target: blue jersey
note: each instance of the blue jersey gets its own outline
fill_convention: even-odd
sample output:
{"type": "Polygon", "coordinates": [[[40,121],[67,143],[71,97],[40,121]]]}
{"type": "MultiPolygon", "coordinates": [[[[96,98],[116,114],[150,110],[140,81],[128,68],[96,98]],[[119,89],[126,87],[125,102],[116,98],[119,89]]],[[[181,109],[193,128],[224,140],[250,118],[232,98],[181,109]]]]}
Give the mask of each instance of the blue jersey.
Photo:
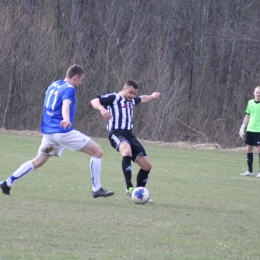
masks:
{"type": "Polygon", "coordinates": [[[46,134],[57,133],[65,133],[74,130],[74,121],[76,110],[76,88],[67,82],[63,80],[59,80],[52,83],[48,88],[45,96],[43,112],[41,126],[41,132],[46,134]],[[64,129],[60,127],[60,124],[63,119],[62,114],[62,102],[66,99],[71,100],[70,109],[70,122],[72,123],[72,127],[64,129]]]}

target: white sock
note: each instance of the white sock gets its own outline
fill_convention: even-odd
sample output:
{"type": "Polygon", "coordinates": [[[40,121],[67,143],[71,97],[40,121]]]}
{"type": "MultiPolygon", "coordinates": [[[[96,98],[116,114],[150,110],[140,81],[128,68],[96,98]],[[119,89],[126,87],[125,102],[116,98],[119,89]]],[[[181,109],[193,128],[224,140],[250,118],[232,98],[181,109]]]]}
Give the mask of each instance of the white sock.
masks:
{"type": "Polygon", "coordinates": [[[12,185],[15,181],[34,169],[33,165],[31,161],[27,161],[18,168],[6,181],[7,184],[10,188],[12,185]]]}
{"type": "Polygon", "coordinates": [[[101,169],[101,163],[102,159],[101,158],[97,158],[91,157],[90,164],[90,169],[92,181],[92,189],[94,192],[98,191],[101,187],[100,179],[101,169]]]}

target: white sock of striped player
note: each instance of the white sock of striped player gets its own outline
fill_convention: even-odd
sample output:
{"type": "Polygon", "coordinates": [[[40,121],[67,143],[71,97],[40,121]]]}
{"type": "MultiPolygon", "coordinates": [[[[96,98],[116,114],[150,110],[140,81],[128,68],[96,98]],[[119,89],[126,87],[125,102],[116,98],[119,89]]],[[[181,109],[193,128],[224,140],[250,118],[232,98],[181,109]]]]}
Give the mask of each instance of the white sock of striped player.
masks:
{"type": "Polygon", "coordinates": [[[98,158],[91,157],[90,164],[90,169],[92,181],[92,189],[94,192],[98,191],[101,187],[100,179],[101,169],[101,163],[102,159],[98,158]]]}
{"type": "Polygon", "coordinates": [[[31,161],[27,161],[18,168],[6,181],[7,185],[10,187],[12,186],[15,181],[23,176],[34,169],[33,165],[31,161]]]}

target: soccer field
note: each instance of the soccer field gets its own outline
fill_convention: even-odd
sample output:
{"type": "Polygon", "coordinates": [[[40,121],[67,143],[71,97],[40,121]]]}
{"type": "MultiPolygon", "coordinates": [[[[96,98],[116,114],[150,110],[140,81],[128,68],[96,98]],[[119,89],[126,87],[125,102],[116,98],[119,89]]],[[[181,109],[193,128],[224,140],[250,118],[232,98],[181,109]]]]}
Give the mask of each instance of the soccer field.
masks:
{"type": "MultiPolygon", "coordinates": [[[[104,188],[115,191],[115,195],[108,198],[91,198],[91,182],[89,168],[89,156],[80,153],[65,151],[61,158],[52,158],[42,167],[28,174],[14,184],[9,197],[0,193],[0,260],[18,259],[55,259],[63,260],[80,259],[132,259],[137,260],[160,259],[260,259],[259,240],[259,231],[260,201],[258,197],[260,189],[260,178],[239,176],[246,168],[246,151],[204,150],[186,149],[149,143],[144,144],[153,166],[147,187],[155,204],[135,205],[125,193],[125,186],[121,166],[121,156],[111,148],[107,139],[95,139],[101,146],[104,152],[102,171],[102,183],[104,188]]],[[[22,163],[33,158],[36,154],[42,137],[17,135],[1,133],[0,138],[1,149],[0,154],[0,180],[4,180],[22,163]]],[[[133,177],[136,178],[137,166],[133,163],[133,177]]],[[[258,161],[255,156],[254,169],[258,171],[258,161]]]]}

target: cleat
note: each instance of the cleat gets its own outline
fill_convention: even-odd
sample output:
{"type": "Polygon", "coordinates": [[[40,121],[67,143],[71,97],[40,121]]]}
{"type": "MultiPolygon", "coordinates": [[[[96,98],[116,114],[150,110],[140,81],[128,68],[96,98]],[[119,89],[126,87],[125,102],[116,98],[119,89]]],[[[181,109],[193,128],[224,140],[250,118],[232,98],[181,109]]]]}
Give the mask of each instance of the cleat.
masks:
{"type": "Polygon", "coordinates": [[[135,188],[131,187],[127,189],[126,190],[126,194],[130,196],[131,196],[134,189],[135,188]]]}
{"type": "MultiPolygon", "coordinates": [[[[254,175],[253,172],[245,171],[247,172],[245,172],[239,175],[244,176],[253,176],[254,175]]],[[[260,176],[259,175],[259,177],[260,177],[260,176]]]]}
{"type": "Polygon", "coordinates": [[[2,181],[0,184],[1,190],[2,188],[2,193],[8,195],[10,195],[10,191],[11,187],[8,186],[6,182],[7,181],[2,181]]]}
{"type": "Polygon", "coordinates": [[[260,172],[259,172],[256,177],[260,177],[260,172]]]}
{"type": "Polygon", "coordinates": [[[113,191],[109,191],[105,190],[101,187],[98,191],[94,192],[95,191],[92,191],[92,195],[94,198],[103,197],[107,197],[115,194],[114,193],[113,191]]]}

